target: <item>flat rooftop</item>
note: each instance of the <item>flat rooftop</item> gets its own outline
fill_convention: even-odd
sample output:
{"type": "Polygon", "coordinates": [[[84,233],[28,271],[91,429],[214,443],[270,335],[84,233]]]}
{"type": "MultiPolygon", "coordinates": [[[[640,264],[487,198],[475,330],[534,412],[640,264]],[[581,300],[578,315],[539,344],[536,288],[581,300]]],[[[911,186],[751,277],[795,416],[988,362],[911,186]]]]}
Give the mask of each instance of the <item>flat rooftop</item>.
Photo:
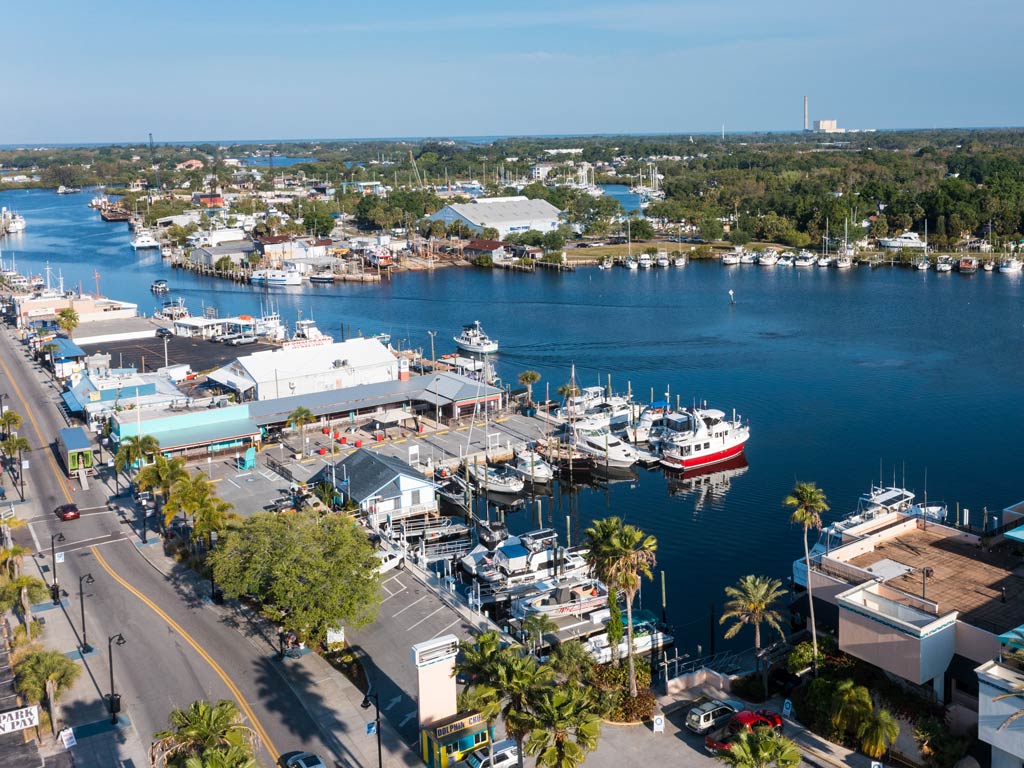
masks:
{"type": "MultiPolygon", "coordinates": [[[[194,372],[200,372],[214,370],[242,355],[257,351],[277,348],[276,345],[261,342],[245,346],[232,346],[195,337],[175,337],[167,338],[167,361],[169,365],[189,364],[194,372]]],[[[140,369],[144,358],[147,373],[164,366],[164,339],[151,336],[147,338],[104,342],[96,344],[85,343],[81,345],[88,354],[103,352],[111,355],[111,365],[115,367],[133,366],[140,369]]]]}
{"type": "Polygon", "coordinates": [[[1003,544],[990,551],[978,547],[975,539],[966,537],[956,530],[931,523],[924,529],[919,521],[917,528],[875,543],[874,551],[857,556],[846,562],[865,569],[886,560],[912,568],[903,573],[887,564],[883,564],[885,584],[913,595],[922,596],[923,568],[931,568],[934,573],[927,578],[927,599],[938,603],[940,615],[956,610],[960,620],[984,630],[999,634],[1024,623],[1024,563],[1014,554],[1017,544],[1003,544]]]}

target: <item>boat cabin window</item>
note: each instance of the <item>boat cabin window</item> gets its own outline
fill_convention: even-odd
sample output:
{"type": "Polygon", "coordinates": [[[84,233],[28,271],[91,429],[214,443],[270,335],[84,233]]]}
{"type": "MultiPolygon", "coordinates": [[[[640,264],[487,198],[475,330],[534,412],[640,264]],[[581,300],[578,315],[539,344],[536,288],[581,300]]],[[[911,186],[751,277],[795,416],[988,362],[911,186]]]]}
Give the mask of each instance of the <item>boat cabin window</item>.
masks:
{"type": "Polygon", "coordinates": [[[710,444],[711,443],[707,442],[705,444],[704,442],[703,448],[706,450],[710,448],[710,444]]]}

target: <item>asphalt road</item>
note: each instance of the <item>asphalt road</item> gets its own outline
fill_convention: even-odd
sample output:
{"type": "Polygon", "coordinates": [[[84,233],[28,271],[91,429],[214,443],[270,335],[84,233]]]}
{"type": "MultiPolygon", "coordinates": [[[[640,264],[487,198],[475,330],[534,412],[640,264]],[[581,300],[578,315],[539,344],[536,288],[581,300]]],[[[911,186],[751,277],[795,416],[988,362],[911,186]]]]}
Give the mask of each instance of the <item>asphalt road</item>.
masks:
{"type": "MultiPolygon", "coordinates": [[[[14,508],[31,526],[16,533],[17,541],[39,553],[36,562],[44,579],[52,579],[51,537],[63,533],[64,542],[53,541],[55,550],[65,556],[56,573],[67,603],[62,609],[76,628],[80,628],[79,577],[89,572],[95,583],[85,586],[86,629],[89,641],[99,652],[87,657],[87,674],[93,684],[90,697],[64,703],[65,720],[75,726],[103,719],[109,684],[107,639],[121,632],[127,642],[114,648],[114,678],[124,709],[142,746],[147,749],[154,732],[166,727],[169,713],[198,699],[234,698],[247,705],[272,745],[282,753],[306,748],[330,759],[332,752],[325,744],[325,735],[275,669],[276,660],[245,637],[252,629],[244,618],[208,604],[184,567],[168,576],[149,563],[139,550],[139,538],[131,524],[135,512],[124,515],[106,509],[106,489],[95,481],[88,492],[68,483],[53,445],[53,438],[66,423],[56,407],[58,394],[42,373],[28,362],[22,346],[5,329],[0,332],[0,391],[8,394],[4,404],[26,417],[20,432],[32,445],[26,479],[27,502],[14,508]],[[51,510],[72,500],[82,508],[82,518],[62,523],[51,510]]],[[[8,500],[18,499],[7,477],[8,500]]],[[[48,621],[63,621],[55,611],[47,611],[48,621]]],[[[267,750],[261,751],[260,761],[270,766],[267,750]]]]}

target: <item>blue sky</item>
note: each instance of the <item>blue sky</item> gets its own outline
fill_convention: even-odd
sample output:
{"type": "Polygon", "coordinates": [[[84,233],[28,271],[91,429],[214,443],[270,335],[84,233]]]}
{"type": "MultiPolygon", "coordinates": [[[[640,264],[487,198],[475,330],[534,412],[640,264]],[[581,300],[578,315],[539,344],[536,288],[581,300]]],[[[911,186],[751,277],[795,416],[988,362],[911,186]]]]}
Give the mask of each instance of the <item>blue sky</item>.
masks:
{"type": "Polygon", "coordinates": [[[0,144],[145,140],[150,130],[158,140],[719,131],[800,129],[803,94],[810,96],[811,118],[837,118],[841,126],[885,128],[1024,125],[1024,102],[1020,97],[1024,17],[1019,0],[932,1],[730,0],[607,3],[602,0],[398,2],[238,2],[86,3],[75,0],[10,3],[3,17],[0,144]]]}

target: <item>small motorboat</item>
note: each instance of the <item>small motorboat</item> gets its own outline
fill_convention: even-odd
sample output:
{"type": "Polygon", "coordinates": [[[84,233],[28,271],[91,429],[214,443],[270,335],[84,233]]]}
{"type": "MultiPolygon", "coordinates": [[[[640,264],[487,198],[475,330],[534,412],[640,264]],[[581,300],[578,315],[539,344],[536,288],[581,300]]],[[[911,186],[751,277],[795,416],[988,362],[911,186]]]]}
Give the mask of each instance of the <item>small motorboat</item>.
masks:
{"type": "Polygon", "coordinates": [[[169,293],[169,288],[168,281],[164,279],[157,279],[151,285],[151,292],[158,294],[169,293]]]}
{"type": "Polygon", "coordinates": [[[507,466],[510,470],[518,475],[525,481],[537,485],[550,483],[554,477],[554,469],[538,452],[530,450],[525,450],[516,454],[515,459],[507,466]]]}
{"type": "Polygon", "coordinates": [[[525,487],[525,483],[518,475],[504,468],[498,468],[476,463],[468,465],[468,473],[471,480],[480,490],[491,493],[519,494],[525,487]]]}

